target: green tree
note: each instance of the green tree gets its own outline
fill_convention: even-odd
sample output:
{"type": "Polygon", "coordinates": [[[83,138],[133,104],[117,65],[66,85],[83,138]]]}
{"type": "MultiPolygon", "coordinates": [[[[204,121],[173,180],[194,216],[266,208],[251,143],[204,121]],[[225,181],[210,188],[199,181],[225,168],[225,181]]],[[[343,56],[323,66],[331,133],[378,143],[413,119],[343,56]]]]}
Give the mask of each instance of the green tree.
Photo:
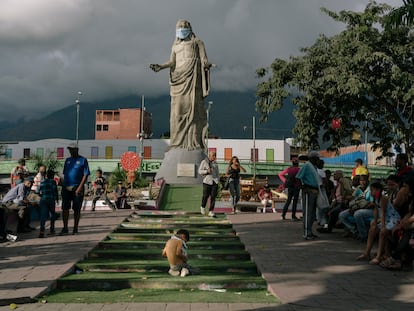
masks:
{"type": "Polygon", "coordinates": [[[31,156],[29,159],[34,161],[34,169],[37,171],[41,165],[45,165],[47,168],[56,172],[62,165],[61,161],[57,159],[56,154],[56,152],[50,152],[44,157],[42,157],[38,155],[31,156]]]}
{"type": "Polygon", "coordinates": [[[403,0],[403,4],[401,7],[395,8],[389,13],[385,20],[385,26],[388,27],[411,26],[413,26],[414,22],[414,0],[403,0]]]}
{"type": "Polygon", "coordinates": [[[322,7],[322,11],[337,21],[345,24],[345,30],[331,37],[320,35],[312,46],[303,48],[301,56],[291,57],[287,60],[276,59],[269,68],[261,68],[256,71],[260,80],[256,93],[257,97],[256,108],[261,115],[261,120],[266,121],[269,114],[281,108],[285,100],[290,100],[296,105],[295,114],[297,121],[293,131],[304,148],[320,148],[321,140],[329,145],[328,149],[335,150],[349,143],[354,130],[367,130],[373,139],[375,149],[380,148],[383,155],[387,155],[392,143],[409,143],[413,132],[414,74],[413,55],[414,39],[407,27],[383,29],[384,18],[391,7],[370,1],[363,12],[342,11],[337,14],[322,7]],[[334,118],[340,119],[342,124],[341,129],[333,130],[331,123],[334,118]]]}

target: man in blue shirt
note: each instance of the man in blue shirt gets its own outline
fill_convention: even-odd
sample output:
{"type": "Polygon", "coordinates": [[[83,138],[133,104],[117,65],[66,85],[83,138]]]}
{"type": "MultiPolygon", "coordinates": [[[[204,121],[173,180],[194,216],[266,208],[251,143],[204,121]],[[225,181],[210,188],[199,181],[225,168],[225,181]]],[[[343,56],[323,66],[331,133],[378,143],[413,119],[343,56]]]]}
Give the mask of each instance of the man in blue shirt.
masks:
{"type": "Polygon", "coordinates": [[[78,145],[73,143],[67,147],[71,155],[65,161],[63,172],[64,178],[62,188],[62,218],[64,226],[60,234],[63,235],[68,234],[68,222],[70,209],[72,208],[74,212],[74,221],[73,234],[77,234],[80,217],[80,213],[84,196],[84,185],[87,180],[90,173],[89,167],[87,159],[79,155],[78,150],[78,145]]]}
{"type": "Polygon", "coordinates": [[[303,238],[306,240],[312,240],[317,237],[312,231],[313,223],[316,217],[316,202],[319,191],[319,186],[321,185],[322,181],[318,174],[317,169],[317,165],[319,161],[319,153],[316,151],[311,151],[308,155],[309,160],[299,171],[295,177],[301,180],[302,186],[302,209],[303,217],[304,233],[303,238]]]}

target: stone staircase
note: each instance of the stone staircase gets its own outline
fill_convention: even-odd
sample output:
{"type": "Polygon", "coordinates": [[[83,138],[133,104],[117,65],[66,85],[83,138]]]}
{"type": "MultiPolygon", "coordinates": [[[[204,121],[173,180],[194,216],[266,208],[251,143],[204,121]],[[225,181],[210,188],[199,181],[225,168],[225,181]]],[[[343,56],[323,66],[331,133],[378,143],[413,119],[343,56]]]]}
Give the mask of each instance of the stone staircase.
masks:
{"type": "Polygon", "coordinates": [[[255,264],[234,231],[232,226],[225,216],[220,215],[216,218],[205,217],[200,214],[185,212],[149,211],[137,211],[132,214],[87,255],[85,259],[77,263],[71,273],[57,280],[57,290],[66,290],[82,291],[91,290],[115,290],[131,288],[146,289],[183,289],[202,290],[221,289],[225,290],[234,289],[242,290],[263,289],[267,288],[266,282],[260,275],[255,264]],[[181,228],[186,229],[190,232],[189,251],[189,264],[200,269],[200,274],[184,277],[171,277],[167,272],[169,268],[167,260],[161,256],[162,250],[166,242],[174,232],[181,228]]]}

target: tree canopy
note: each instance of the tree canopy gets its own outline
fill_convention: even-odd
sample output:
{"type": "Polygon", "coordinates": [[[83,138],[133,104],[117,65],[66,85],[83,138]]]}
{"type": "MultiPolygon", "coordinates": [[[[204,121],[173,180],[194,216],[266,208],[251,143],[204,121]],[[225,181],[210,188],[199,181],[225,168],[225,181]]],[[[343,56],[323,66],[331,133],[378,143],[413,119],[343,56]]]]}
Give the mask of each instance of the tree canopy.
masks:
{"type": "Polygon", "coordinates": [[[301,49],[301,55],[287,60],[275,59],[269,68],[257,68],[258,79],[256,109],[261,115],[261,120],[266,121],[269,114],[282,108],[284,101],[290,99],[296,107],[294,114],[298,120],[293,130],[297,139],[305,149],[319,148],[322,142],[330,146],[326,149],[335,150],[350,143],[353,131],[367,131],[374,142],[374,148],[380,148],[383,155],[387,155],[393,143],[411,145],[410,137],[413,133],[414,75],[413,53],[414,39],[409,27],[404,26],[384,28],[385,19],[391,8],[387,5],[370,1],[363,12],[342,11],[338,13],[322,8],[321,10],[336,21],[345,24],[345,29],[340,33],[331,37],[321,34],[313,45],[301,49]],[[332,119],[340,119],[341,127],[337,129],[332,128],[332,119]]]}
{"type": "Polygon", "coordinates": [[[403,0],[403,4],[401,7],[395,8],[389,13],[385,20],[385,26],[388,27],[398,27],[404,25],[408,26],[412,26],[414,23],[414,0],[403,0]]]}

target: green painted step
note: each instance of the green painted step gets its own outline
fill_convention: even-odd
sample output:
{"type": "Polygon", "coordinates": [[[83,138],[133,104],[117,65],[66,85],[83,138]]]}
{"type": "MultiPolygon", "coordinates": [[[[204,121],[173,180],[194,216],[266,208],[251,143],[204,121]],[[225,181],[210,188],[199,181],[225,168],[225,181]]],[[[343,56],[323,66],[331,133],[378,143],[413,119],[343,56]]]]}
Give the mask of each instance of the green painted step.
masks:
{"type": "Polygon", "coordinates": [[[141,223],[150,224],[158,224],[162,223],[167,224],[188,224],[201,225],[203,226],[208,225],[212,225],[224,227],[230,227],[233,225],[227,219],[217,220],[211,220],[211,218],[204,219],[204,218],[166,218],[150,218],[134,217],[130,217],[132,218],[127,218],[125,222],[130,223],[137,224],[141,223]]]}
{"type": "MultiPolygon", "coordinates": [[[[156,241],[152,240],[142,241],[126,241],[110,239],[102,241],[98,244],[98,249],[115,249],[124,248],[133,249],[164,248],[166,241],[156,241]]],[[[245,249],[243,244],[238,241],[216,241],[212,242],[198,241],[190,241],[188,244],[192,251],[200,249],[211,249],[209,250],[218,249],[245,249]]]]}
{"type": "MultiPolygon", "coordinates": [[[[127,223],[123,223],[114,230],[115,233],[162,233],[171,235],[175,233],[175,232],[182,227],[168,226],[156,226],[156,225],[145,227],[138,227],[134,225],[128,225],[127,223]]],[[[220,229],[214,228],[199,228],[195,226],[191,227],[191,226],[184,227],[189,231],[190,235],[190,239],[193,234],[214,235],[222,235],[235,236],[235,231],[231,228],[220,229]]]]}
{"type": "MultiPolygon", "coordinates": [[[[126,233],[118,232],[116,233],[112,233],[107,236],[107,239],[119,240],[128,241],[147,241],[151,240],[156,241],[162,241],[166,242],[170,238],[172,234],[170,233],[126,233]]],[[[190,231],[190,244],[194,241],[214,241],[218,240],[225,241],[237,241],[241,244],[239,237],[234,235],[233,233],[226,235],[219,233],[214,234],[210,233],[206,234],[193,234],[191,229],[190,231]]]]}
{"type": "MultiPolygon", "coordinates": [[[[168,263],[166,259],[160,260],[122,260],[108,259],[93,259],[85,260],[75,265],[76,270],[84,272],[134,272],[147,273],[166,272],[168,269],[168,263]]],[[[210,274],[212,273],[221,274],[219,273],[247,274],[245,273],[256,275],[258,274],[257,268],[254,262],[245,260],[241,261],[217,261],[213,263],[209,260],[191,260],[191,265],[200,269],[201,273],[205,274],[206,273],[210,274]]]]}
{"type": "Polygon", "coordinates": [[[70,275],[57,280],[57,288],[63,290],[71,289],[72,290],[116,290],[128,288],[165,289],[194,289],[217,288],[237,289],[241,288],[258,289],[263,289],[267,288],[265,280],[259,276],[229,275],[196,275],[183,278],[179,277],[172,277],[165,273],[150,273],[146,274],[128,273],[80,273],[70,275]]]}
{"type": "Polygon", "coordinates": [[[150,215],[150,213],[133,213],[128,216],[128,218],[132,218],[153,219],[162,219],[166,220],[177,219],[193,219],[197,221],[221,221],[225,220],[228,221],[227,215],[223,213],[223,214],[218,213],[217,212],[215,217],[210,217],[201,215],[199,212],[195,213],[177,214],[154,214],[152,211],[150,215]]]}
{"type": "Polygon", "coordinates": [[[147,232],[151,232],[151,230],[157,230],[166,229],[175,231],[181,228],[185,228],[190,231],[189,229],[198,231],[202,232],[206,231],[221,232],[230,232],[235,233],[231,225],[222,226],[218,225],[210,224],[206,224],[206,226],[200,226],[197,224],[191,224],[191,223],[180,225],[176,225],[173,223],[148,223],[142,222],[140,223],[122,222],[117,229],[137,229],[135,230],[144,229],[149,231],[147,232]],[[211,228],[208,227],[211,226],[211,228]]]}
{"type": "Polygon", "coordinates": [[[199,223],[195,224],[190,222],[177,224],[173,223],[167,223],[161,222],[155,223],[151,223],[143,221],[138,222],[125,222],[120,225],[124,228],[141,229],[155,229],[153,228],[162,229],[173,229],[180,228],[187,229],[197,227],[198,230],[204,230],[225,229],[232,230],[232,224],[226,224],[204,223],[199,223]]]}
{"type": "MultiPolygon", "coordinates": [[[[161,254],[163,248],[155,249],[102,249],[97,248],[93,250],[89,253],[88,258],[127,258],[144,259],[148,260],[153,259],[158,259],[162,258],[161,254]]],[[[250,260],[250,254],[244,250],[230,249],[204,250],[190,249],[189,252],[190,256],[190,260],[193,258],[201,259],[222,260],[239,260],[243,259],[250,260]]]]}

